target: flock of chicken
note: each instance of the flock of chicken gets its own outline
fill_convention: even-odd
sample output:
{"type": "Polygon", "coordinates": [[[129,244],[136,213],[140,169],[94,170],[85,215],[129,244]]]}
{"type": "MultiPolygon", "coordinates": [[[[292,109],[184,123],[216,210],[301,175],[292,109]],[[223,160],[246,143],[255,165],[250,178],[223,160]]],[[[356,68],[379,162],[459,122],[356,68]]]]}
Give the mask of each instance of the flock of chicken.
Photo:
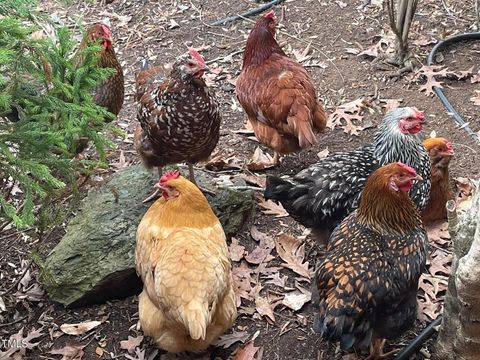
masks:
{"type": "MultiPolygon", "coordinates": [[[[426,264],[428,240],[423,223],[446,217],[444,202],[453,197],[448,180],[448,164],[453,154],[451,144],[444,138],[427,139],[422,144],[419,135],[425,120],[423,114],[412,106],[390,110],[380,124],[372,143],[352,151],[339,152],[322,159],[290,179],[268,177],[264,198],[278,200],[293,218],[313,231],[327,245],[316,270],[313,299],[317,310],[313,328],[329,341],[339,341],[342,349],[370,350],[371,359],[382,358],[384,339],[394,339],[411,327],[416,317],[416,297],[418,280],[426,264]]],[[[193,164],[208,158],[218,143],[221,118],[218,103],[201,76],[208,68],[202,56],[192,48],[179,57],[167,75],[161,67],[146,67],[136,76],[139,127],[135,131],[135,148],[147,167],[158,167],[160,179],[155,186],[160,196],[145,214],[137,230],[136,268],[145,285],[139,299],[140,324],[144,332],[155,340],[158,346],[171,352],[203,351],[234,323],[237,314],[229,254],[223,229],[194,178],[193,164]],[[189,182],[176,171],[161,172],[162,166],[185,161],[189,167],[189,182]]],[[[287,57],[275,39],[276,18],[273,11],[258,19],[247,40],[241,73],[236,83],[237,98],[245,111],[259,141],[274,150],[276,164],[280,155],[299,151],[316,144],[316,134],[325,128],[326,114],[317,99],[314,84],[302,65],[287,57]]],[[[106,80],[97,90],[98,102],[117,115],[123,102],[123,74],[112,47],[110,28],[97,24],[87,34],[88,41],[100,41],[103,46],[100,65],[117,68],[117,74],[106,80]]]]}

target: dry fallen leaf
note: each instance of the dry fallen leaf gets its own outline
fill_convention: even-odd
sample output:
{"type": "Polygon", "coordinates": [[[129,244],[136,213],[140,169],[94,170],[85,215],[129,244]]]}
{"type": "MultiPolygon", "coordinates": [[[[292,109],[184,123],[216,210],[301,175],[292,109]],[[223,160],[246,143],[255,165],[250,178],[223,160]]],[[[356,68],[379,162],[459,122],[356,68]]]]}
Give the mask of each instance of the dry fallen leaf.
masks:
{"type": "Polygon", "coordinates": [[[297,311],[301,309],[305,304],[311,300],[311,294],[308,290],[303,293],[299,291],[295,291],[289,293],[285,295],[284,299],[282,300],[282,304],[291,309],[295,311],[297,311]]]}
{"type": "Polygon", "coordinates": [[[258,229],[255,225],[252,225],[250,229],[250,234],[253,239],[258,242],[260,246],[264,248],[273,249],[275,246],[275,242],[271,236],[264,233],[259,230],[258,229]]]}
{"type": "Polygon", "coordinates": [[[73,324],[64,324],[60,326],[60,330],[65,333],[69,335],[81,335],[93,329],[98,326],[103,322],[99,321],[88,321],[86,322],[79,323],[73,324]]]}
{"type": "Polygon", "coordinates": [[[248,332],[244,331],[234,332],[236,331],[234,331],[230,334],[222,335],[215,344],[215,346],[217,346],[227,348],[237,342],[245,343],[249,336],[248,332]]]}
{"type": "Polygon", "coordinates": [[[275,318],[272,305],[270,304],[268,300],[258,295],[255,299],[255,304],[256,310],[261,316],[265,316],[269,318],[274,322],[275,322],[275,318]]]}
{"type": "Polygon", "coordinates": [[[245,260],[251,264],[257,265],[263,263],[267,263],[275,258],[271,254],[272,249],[264,248],[260,246],[256,246],[254,250],[245,256],[245,260]]]}
{"type": "Polygon", "coordinates": [[[430,274],[434,275],[441,274],[448,276],[451,271],[451,267],[452,255],[444,252],[437,249],[432,256],[430,260],[430,265],[429,270],[430,274]]]}
{"type": "Polygon", "coordinates": [[[283,278],[279,272],[274,272],[276,273],[268,274],[267,278],[268,280],[264,283],[267,284],[272,284],[280,287],[284,289],[287,277],[288,276],[283,276],[283,278]]]}
{"type": "MultiPolygon", "coordinates": [[[[278,218],[282,217],[286,217],[290,215],[288,213],[279,202],[279,205],[271,200],[260,200],[261,201],[257,204],[263,209],[262,212],[268,215],[272,215],[278,218]]],[[[262,199],[264,197],[260,197],[262,199]]],[[[259,199],[259,198],[258,196],[257,199],[259,199]]]]}
{"type": "Polygon", "coordinates": [[[426,226],[427,234],[430,242],[433,242],[441,246],[450,243],[450,235],[448,231],[448,221],[439,221],[426,226]]]}
{"type": "Polygon", "coordinates": [[[120,348],[128,351],[128,353],[132,354],[134,353],[136,348],[140,345],[144,337],[143,336],[133,337],[129,335],[127,340],[124,340],[120,341],[120,348]]]}
{"type": "Polygon", "coordinates": [[[327,126],[333,130],[337,126],[341,126],[345,133],[347,133],[358,136],[359,135],[359,131],[363,130],[363,126],[355,125],[353,121],[361,121],[363,118],[362,112],[366,107],[366,98],[360,98],[341,105],[337,107],[335,111],[329,116],[327,122],[327,126]],[[342,119],[346,123],[344,126],[342,123],[342,119]]]}
{"type": "Polygon", "coordinates": [[[274,166],[273,158],[268,154],[263,152],[260,148],[261,147],[257,147],[255,150],[251,160],[250,161],[247,165],[247,169],[251,171],[261,171],[270,168],[274,166]]]}
{"type": "Polygon", "coordinates": [[[229,250],[230,257],[232,261],[236,262],[240,261],[243,257],[245,252],[245,247],[239,244],[239,240],[234,237],[232,237],[231,243],[229,247],[228,246],[229,250]]]}
{"type": "Polygon", "coordinates": [[[61,360],[81,360],[84,354],[83,348],[84,346],[65,345],[63,348],[58,349],[54,349],[50,351],[50,354],[57,355],[62,355],[62,356],[61,360]]]}
{"type": "Polygon", "coordinates": [[[325,158],[329,155],[329,150],[327,146],[325,149],[317,153],[317,157],[320,159],[325,158]]]}
{"type": "Polygon", "coordinates": [[[252,270],[243,262],[238,266],[233,266],[232,271],[233,282],[235,291],[236,299],[236,304],[238,308],[241,304],[241,299],[252,300],[253,298],[251,294],[252,288],[251,283],[253,282],[251,274],[252,270]]]}
{"type": "Polygon", "coordinates": [[[310,59],[312,57],[308,55],[310,51],[310,46],[311,42],[310,42],[305,49],[301,52],[297,50],[293,50],[293,55],[294,55],[297,62],[301,63],[310,59]]]}
{"type": "Polygon", "coordinates": [[[470,98],[470,102],[471,100],[476,106],[480,106],[480,92],[479,90],[475,90],[475,92],[478,94],[475,96],[470,98]]]}
{"type": "Polygon", "coordinates": [[[259,347],[255,347],[252,342],[250,342],[247,344],[242,348],[237,349],[237,351],[234,357],[233,356],[233,360],[253,360],[255,355],[259,349],[259,347]]]}
{"type": "Polygon", "coordinates": [[[304,277],[309,280],[311,277],[311,273],[308,268],[309,262],[304,262],[305,252],[305,246],[300,239],[286,234],[282,234],[276,238],[276,250],[278,254],[286,263],[281,265],[292,270],[296,273],[304,277]]]}

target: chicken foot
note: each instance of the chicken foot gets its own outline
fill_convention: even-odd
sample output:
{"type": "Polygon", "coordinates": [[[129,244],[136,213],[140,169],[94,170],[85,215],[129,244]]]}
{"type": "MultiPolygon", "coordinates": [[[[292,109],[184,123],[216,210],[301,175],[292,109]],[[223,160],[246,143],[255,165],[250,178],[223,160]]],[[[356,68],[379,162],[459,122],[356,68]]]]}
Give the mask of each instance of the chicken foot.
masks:
{"type": "Polygon", "coordinates": [[[373,338],[370,347],[370,353],[366,360],[377,360],[384,359],[396,353],[397,351],[398,350],[393,350],[387,353],[383,353],[383,348],[386,341],[386,339],[377,338],[373,338]]]}
{"type": "Polygon", "coordinates": [[[198,185],[195,179],[193,168],[193,164],[189,163],[188,162],[189,176],[189,180],[194,184],[205,194],[212,195],[210,196],[215,196],[215,193],[198,185]]]}
{"type": "MultiPolygon", "coordinates": [[[[161,192],[160,189],[156,188],[154,192],[149,196],[145,199],[144,198],[143,203],[145,203],[149,202],[154,199],[160,196],[161,192]]],[[[162,167],[157,167],[159,178],[162,176],[162,167]]]]}

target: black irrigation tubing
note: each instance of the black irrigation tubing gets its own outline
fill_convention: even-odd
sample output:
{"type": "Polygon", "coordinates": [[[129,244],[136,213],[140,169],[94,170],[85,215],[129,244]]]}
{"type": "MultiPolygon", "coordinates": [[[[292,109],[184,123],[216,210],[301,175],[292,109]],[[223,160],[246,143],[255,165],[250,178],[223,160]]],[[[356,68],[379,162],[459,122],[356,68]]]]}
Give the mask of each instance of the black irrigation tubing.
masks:
{"type": "Polygon", "coordinates": [[[226,24],[240,19],[258,14],[268,9],[273,6],[278,4],[282,2],[284,0],[273,0],[261,6],[252,9],[244,13],[213,22],[208,25],[212,25],[210,26],[224,25],[226,24]]]}
{"type": "Polygon", "coordinates": [[[394,360],[408,360],[412,354],[419,350],[425,341],[431,337],[435,331],[436,326],[440,325],[443,317],[440,315],[427,326],[417,337],[394,358],[394,360]]]}
{"type": "MultiPolygon", "coordinates": [[[[478,136],[474,133],[468,125],[448,100],[441,88],[437,87],[433,87],[433,90],[449,113],[451,114],[456,122],[460,127],[464,128],[467,133],[474,139],[477,144],[480,144],[480,140],[478,136]]],[[[457,35],[448,38],[444,40],[439,41],[432,49],[428,56],[427,61],[427,65],[432,65],[434,56],[439,49],[449,44],[460,41],[480,40],[480,32],[475,32],[473,33],[469,33],[457,35]]]]}

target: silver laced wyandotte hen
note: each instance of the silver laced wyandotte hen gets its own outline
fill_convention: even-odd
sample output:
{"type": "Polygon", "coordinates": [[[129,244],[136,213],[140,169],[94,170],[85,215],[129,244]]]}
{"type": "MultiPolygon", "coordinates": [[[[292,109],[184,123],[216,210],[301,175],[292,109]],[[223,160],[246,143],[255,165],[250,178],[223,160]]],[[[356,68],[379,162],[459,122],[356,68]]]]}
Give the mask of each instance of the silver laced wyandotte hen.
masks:
{"type": "MultiPolygon", "coordinates": [[[[165,75],[163,66],[151,67],[139,73],[136,80],[137,92],[137,99],[139,103],[137,118],[140,124],[136,127],[134,140],[136,149],[147,168],[157,167],[160,176],[165,165],[184,162],[188,164],[190,181],[196,184],[193,169],[193,164],[208,158],[218,143],[221,118],[217,101],[213,93],[206,85],[202,77],[204,73],[208,68],[202,56],[194,49],[190,48],[187,54],[181,55],[173,65],[169,75],[165,75]]],[[[157,192],[144,201],[148,201],[157,196],[157,192]]]]}
{"type": "Polygon", "coordinates": [[[397,338],[412,326],[417,316],[417,296],[418,281],[426,263],[428,239],[417,208],[408,195],[414,181],[422,181],[414,169],[402,163],[397,162],[378,168],[367,180],[358,209],[344,219],[331,235],[326,251],[318,263],[314,283],[318,291],[313,298],[318,307],[313,329],[331,342],[339,341],[342,349],[370,350],[370,359],[379,359],[390,354],[383,354],[383,346],[386,339],[391,340],[397,338]]]}
{"type": "Polygon", "coordinates": [[[338,152],[320,160],[308,168],[301,171],[289,181],[276,177],[268,177],[264,198],[278,200],[294,219],[323,237],[327,236],[342,220],[358,206],[360,195],[370,174],[382,165],[398,161],[414,168],[422,176],[423,180],[415,184],[410,192],[411,197],[420,210],[424,208],[428,200],[430,185],[430,160],[418,134],[422,129],[424,122],[424,115],[414,107],[404,107],[391,110],[386,114],[375,135],[372,143],[351,151],[338,152]]]}

